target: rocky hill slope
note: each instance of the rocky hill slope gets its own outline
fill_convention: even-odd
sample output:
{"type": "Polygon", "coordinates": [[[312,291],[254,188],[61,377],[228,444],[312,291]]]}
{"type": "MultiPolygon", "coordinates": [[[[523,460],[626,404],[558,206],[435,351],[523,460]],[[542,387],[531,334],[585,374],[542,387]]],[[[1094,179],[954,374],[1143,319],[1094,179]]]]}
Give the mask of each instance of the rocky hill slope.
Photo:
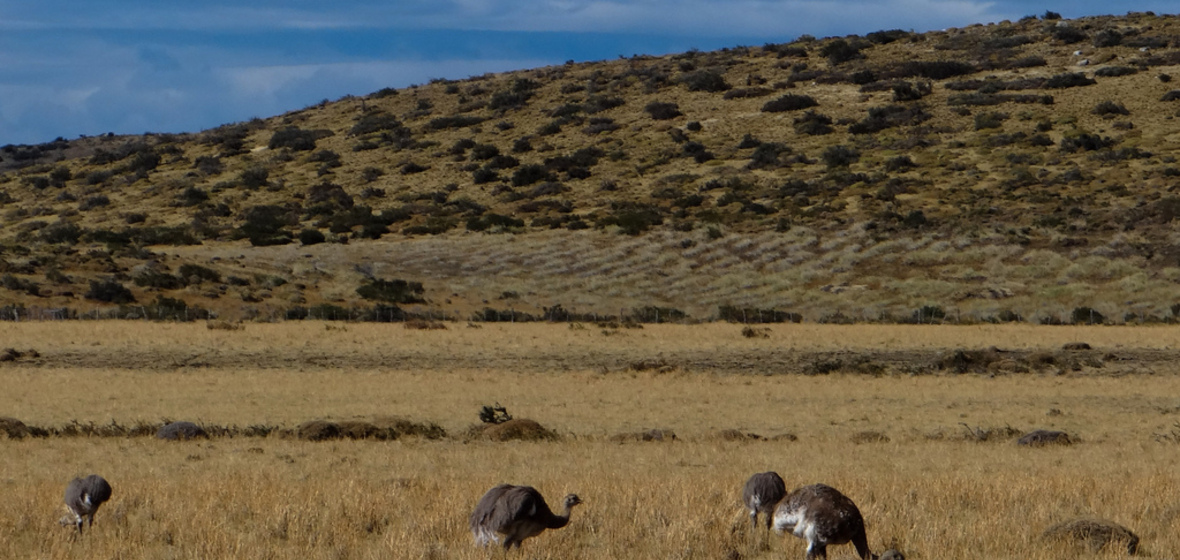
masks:
{"type": "Polygon", "coordinates": [[[896,31],[657,57],[642,56],[435,82],[325,102],[283,115],[190,134],[110,135],[0,148],[0,313],[207,316],[210,312],[225,318],[401,317],[403,312],[462,318],[629,315],[640,319],[909,320],[1169,321],[1179,308],[1180,245],[1172,223],[1180,213],[1178,141],[1180,18],[1135,13],[1068,21],[1046,17],[920,34],[896,31]]]}

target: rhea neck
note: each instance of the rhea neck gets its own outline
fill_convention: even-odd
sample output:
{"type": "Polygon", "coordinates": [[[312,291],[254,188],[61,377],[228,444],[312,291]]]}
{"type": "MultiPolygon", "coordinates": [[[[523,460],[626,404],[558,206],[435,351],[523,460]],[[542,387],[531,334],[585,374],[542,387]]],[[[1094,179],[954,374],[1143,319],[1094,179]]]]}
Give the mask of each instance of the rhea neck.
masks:
{"type": "Polygon", "coordinates": [[[553,529],[561,528],[567,525],[570,519],[573,504],[566,502],[563,507],[562,512],[558,515],[552,515],[546,524],[546,528],[553,529]]]}

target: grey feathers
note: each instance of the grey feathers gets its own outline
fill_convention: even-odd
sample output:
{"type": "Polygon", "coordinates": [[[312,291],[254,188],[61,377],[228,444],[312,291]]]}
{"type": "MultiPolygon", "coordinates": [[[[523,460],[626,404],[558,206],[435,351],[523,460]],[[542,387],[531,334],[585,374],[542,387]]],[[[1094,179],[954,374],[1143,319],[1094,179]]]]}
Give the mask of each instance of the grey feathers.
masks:
{"type": "Polygon", "coordinates": [[[64,498],[65,505],[75,517],[75,524],[80,534],[83,530],[83,524],[86,520],[92,527],[95,514],[101,505],[110,499],[112,491],[110,484],[101,476],[92,474],[84,478],[76,478],[68,484],[64,498]]]}
{"type": "Polygon", "coordinates": [[[555,529],[563,527],[568,523],[572,507],[581,503],[580,497],[572,494],[567,495],[563,501],[563,511],[561,515],[554,514],[539,492],[532,487],[501,484],[489,490],[478,503],[470,516],[469,525],[477,545],[486,545],[492,542],[501,542],[504,548],[519,547],[523,540],[538,535],[546,529],[555,529]]]}

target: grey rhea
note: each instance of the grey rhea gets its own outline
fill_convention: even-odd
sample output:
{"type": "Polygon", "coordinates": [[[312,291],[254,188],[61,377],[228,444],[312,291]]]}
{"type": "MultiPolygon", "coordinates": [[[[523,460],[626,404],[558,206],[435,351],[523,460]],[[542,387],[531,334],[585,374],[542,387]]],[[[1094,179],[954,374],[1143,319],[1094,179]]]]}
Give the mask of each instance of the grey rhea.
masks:
{"type": "Polygon", "coordinates": [[[532,487],[501,484],[489,490],[479,501],[469,519],[469,525],[478,546],[485,546],[493,542],[500,542],[505,550],[514,546],[519,548],[523,540],[537,535],[548,529],[557,529],[566,526],[569,521],[572,507],[583,502],[575,493],[564,497],[562,514],[554,514],[538,491],[532,487]]]}
{"type": "MultiPolygon", "coordinates": [[[[65,504],[74,517],[74,522],[79,533],[82,533],[84,520],[92,527],[95,514],[101,505],[110,499],[112,490],[110,484],[102,477],[94,473],[84,478],[75,478],[68,484],[64,498],[65,504]]],[[[68,517],[64,521],[68,522],[68,517]]]]}
{"type": "Polygon", "coordinates": [[[774,512],[773,527],[777,533],[789,532],[809,542],[805,559],[826,558],[826,546],[849,543],[853,544],[859,557],[863,560],[870,560],[874,558],[868,546],[862,515],[853,501],[834,488],[823,484],[813,484],[793,490],[779,504],[774,512]]]}
{"type": "Polygon", "coordinates": [[[752,527],[757,529],[757,517],[759,513],[764,514],[766,527],[770,529],[775,506],[787,495],[784,481],[777,473],[772,471],[754,474],[746,482],[743,488],[742,495],[743,504],[748,509],[752,527]]]}

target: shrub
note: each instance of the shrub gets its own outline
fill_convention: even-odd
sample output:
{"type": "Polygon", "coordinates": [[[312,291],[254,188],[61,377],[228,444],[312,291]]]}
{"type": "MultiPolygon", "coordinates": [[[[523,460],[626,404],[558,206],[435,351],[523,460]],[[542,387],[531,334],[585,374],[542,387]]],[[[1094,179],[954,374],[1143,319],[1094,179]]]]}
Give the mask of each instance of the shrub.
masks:
{"type": "Polygon", "coordinates": [[[512,182],[513,186],[525,186],[534,184],[543,181],[553,181],[555,178],[552,174],[545,166],[536,164],[523,165],[515,171],[512,178],[512,182]]]}
{"type": "Polygon", "coordinates": [[[789,147],[780,143],[768,143],[759,143],[751,155],[749,167],[752,169],[768,168],[780,166],[782,163],[779,159],[780,154],[792,151],[789,147]]]}
{"type": "Polygon", "coordinates": [[[110,205],[110,199],[105,195],[100,194],[98,195],[93,195],[86,198],[79,204],[79,211],[87,211],[96,208],[108,206],[110,205]]]}
{"type": "Polygon", "coordinates": [[[315,149],[317,140],[321,136],[315,131],[307,130],[303,130],[296,127],[288,127],[276,131],[272,136],[268,144],[269,149],[287,148],[296,151],[310,151],[315,149]]]}
{"type": "Polygon", "coordinates": [[[383,112],[371,112],[365,114],[358,118],[356,124],[349,130],[349,134],[353,136],[357,136],[388,131],[397,130],[402,127],[402,123],[394,116],[383,112]]]}
{"type": "Polygon", "coordinates": [[[365,299],[400,304],[425,303],[423,298],[424,288],[420,282],[408,282],[400,279],[390,280],[376,279],[376,278],[357,288],[356,293],[365,299]]]}
{"type": "Polygon", "coordinates": [[[1115,30],[1111,29],[1107,29],[1096,33],[1093,39],[1092,44],[1096,47],[1100,48],[1117,46],[1121,43],[1123,38],[1122,34],[1115,30]]]}
{"type": "Polygon", "coordinates": [[[522,137],[515,140],[512,148],[513,153],[523,153],[527,152],[532,151],[533,147],[532,147],[530,139],[526,137],[522,137]]]}
{"type": "Polygon", "coordinates": [[[1129,115],[1130,113],[1123,105],[1109,100],[1098,103],[1091,112],[1096,115],[1129,115]]]}
{"type": "Polygon", "coordinates": [[[146,287],[151,287],[170,290],[184,287],[187,283],[181,278],[164,271],[151,268],[146,268],[133,276],[132,280],[137,286],[146,287]]]}
{"type": "Polygon", "coordinates": [[[980,130],[1001,128],[1008,115],[1004,113],[994,112],[975,114],[974,121],[974,126],[975,130],[980,130]]]}
{"type": "Polygon", "coordinates": [[[522,228],[526,225],[523,220],[497,214],[488,214],[468,219],[466,226],[467,230],[472,231],[486,231],[493,228],[497,228],[504,230],[514,228],[522,228]]]}
{"type": "Polygon", "coordinates": [[[483,122],[487,119],[478,116],[462,115],[453,115],[455,116],[439,117],[435,118],[428,122],[426,126],[427,130],[440,130],[461,128],[473,126],[483,122]]]}
{"type": "Polygon", "coordinates": [[[893,97],[894,102],[916,101],[931,93],[931,85],[927,82],[921,82],[914,84],[907,82],[902,82],[892,85],[893,97]]]}
{"type": "Polygon", "coordinates": [[[1133,67],[1121,66],[1109,66],[1107,67],[1100,68],[1095,71],[1095,76],[1102,77],[1115,77],[1134,74],[1138,73],[1138,69],[1133,67]]]}
{"type": "Polygon", "coordinates": [[[849,126],[849,132],[856,134],[869,134],[890,128],[905,125],[916,125],[931,118],[920,105],[905,106],[897,105],[869,108],[867,118],[849,126]]]}
{"type": "Polygon", "coordinates": [[[1102,324],[1106,321],[1104,315],[1090,307],[1076,307],[1071,314],[1071,322],[1075,324],[1102,324]]]}
{"type": "Polygon", "coordinates": [[[655,102],[653,101],[645,106],[644,110],[655,120],[669,120],[683,115],[676,103],[662,102],[655,102]]]}
{"type": "Polygon", "coordinates": [[[1101,137],[1095,134],[1083,133],[1073,136],[1068,136],[1062,139],[1060,145],[1062,151],[1071,153],[1079,151],[1093,151],[1108,148],[1117,142],[1109,137],[1101,137]]]}
{"type": "Polygon", "coordinates": [[[819,105],[811,96],[806,95],[786,94],[774,100],[769,101],[762,106],[761,111],[770,113],[792,111],[805,109],[819,105]]]}
{"type": "Polygon", "coordinates": [[[221,281],[221,274],[217,271],[203,266],[190,263],[184,263],[178,269],[178,275],[185,280],[199,282],[207,281],[216,283],[221,281]]]}
{"type": "Polygon", "coordinates": [[[309,229],[311,228],[302,230],[299,234],[299,241],[304,246],[316,245],[326,241],[325,235],[317,229],[309,229]]]}
{"type": "Polygon", "coordinates": [[[824,45],[820,50],[820,54],[828,59],[832,65],[838,65],[851,60],[862,57],[860,51],[864,45],[851,43],[843,39],[837,39],[824,45]]]}
{"type": "Polygon", "coordinates": [[[886,171],[891,172],[903,171],[917,166],[913,161],[909,155],[900,155],[886,160],[885,167],[886,171]]]}
{"type": "Polygon", "coordinates": [[[832,119],[825,115],[812,111],[807,111],[802,116],[798,117],[794,120],[794,129],[798,134],[817,135],[825,135],[833,132],[832,123],[832,119]]]}
{"type": "Polygon", "coordinates": [[[958,61],[911,61],[902,64],[897,71],[899,77],[919,76],[934,80],[941,80],[957,76],[971,74],[977,69],[969,63],[958,61]]]}
{"type": "Polygon", "coordinates": [[[689,91],[720,92],[728,90],[731,86],[726,82],[724,78],[719,72],[711,70],[699,70],[681,76],[679,80],[689,91]]]}
{"type": "Polygon", "coordinates": [[[864,37],[871,42],[878,44],[887,44],[910,37],[912,33],[899,29],[883,30],[869,33],[864,37]]]}
{"type": "Polygon", "coordinates": [[[486,167],[482,167],[472,171],[473,183],[476,184],[484,184],[501,180],[500,175],[494,170],[486,167]]]}
{"type": "Polygon", "coordinates": [[[265,246],[286,244],[290,242],[292,238],[291,234],[281,229],[295,221],[290,211],[280,206],[272,205],[260,205],[248,208],[242,214],[243,223],[239,230],[243,236],[247,237],[253,246],[265,246]]]}
{"type": "Polygon", "coordinates": [[[254,165],[242,171],[239,175],[238,181],[241,186],[251,189],[256,189],[268,185],[269,172],[266,168],[259,165],[254,165]]]}
{"type": "Polygon", "coordinates": [[[828,148],[824,151],[821,157],[829,169],[839,167],[846,167],[859,160],[860,154],[855,150],[849,147],[842,145],[836,145],[828,148]]]}
{"type": "Polygon", "coordinates": [[[1054,75],[1047,80],[1044,87],[1050,89],[1061,89],[1086,86],[1096,84],[1096,80],[1086,77],[1084,73],[1076,72],[1078,73],[1066,73],[1054,75]]]}
{"type": "Polygon", "coordinates": [[[108,303],[123,304],[132,303],[136,301],[132,292],[116,280],[112,278],[101,280],[91,280],[89,283],[89,289],[84,296],[86,299],[108,303]]]}
{"type": "Polygon", "coordinates": [[[72,222],[62,220],[57,222],[42,229],[38,234],[41,241],[52,244],[76,244],[81,236],[83,232],[82,228],[76,224],[72,222]]]}
{"type": "Polygon", "coordinates": [[[1058,26],[1053,28],[1052,34],[1054,38],[1066,44],[1071,44],[1083,41],[1087,39],[1087,34],[1082,30],[1068,25],[1058,26]]]}
{"type": "Polygon", "coordinates": [[[1172,101],[1180,100],[1180,90],[1170,90],[1161,97],[1161,101],[1167,102],[1172,101]]]}

